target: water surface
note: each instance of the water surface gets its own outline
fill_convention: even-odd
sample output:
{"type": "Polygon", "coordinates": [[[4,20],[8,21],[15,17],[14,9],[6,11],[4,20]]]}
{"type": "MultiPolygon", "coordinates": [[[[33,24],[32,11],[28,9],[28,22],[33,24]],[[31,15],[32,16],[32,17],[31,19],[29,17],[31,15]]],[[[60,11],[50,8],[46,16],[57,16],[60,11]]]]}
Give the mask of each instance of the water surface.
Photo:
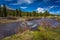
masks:
{"type": "Polygon", "coordinates": [[[29,21],[22,21],[14,22],[10,23],[0,24],[0,38],[5,37],[3,36],[8,36],[12,34],[15,34],[17,30],[17,29],[23,27],[23,28],[27,27],[25,28],[37,29],[38,26],[44,26],[55,27],[55,28],[60,26],[60,22],[54,19],[46,18],[42,18],[40,19],[36,19],[29,21]]]}

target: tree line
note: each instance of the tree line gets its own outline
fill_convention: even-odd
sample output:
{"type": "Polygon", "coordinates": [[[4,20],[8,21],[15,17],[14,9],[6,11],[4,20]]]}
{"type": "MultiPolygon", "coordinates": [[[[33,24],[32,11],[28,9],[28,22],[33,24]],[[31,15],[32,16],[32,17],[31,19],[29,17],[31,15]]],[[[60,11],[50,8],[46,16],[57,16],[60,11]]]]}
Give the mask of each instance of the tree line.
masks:
{"type": "Polygon", "coordinates": [[[25,12],[20,10],[20,8],[15,10],[8,10],[6,6],[7,5],[3,5],[3,6],[2,8],[0,4],[0,17],[5,17],[10,16],[23,17],[23,16],[32,17],[45,16],[43,17],[50,16],[54,16],[54,14],[50,14],[47,10],[43,13],[41,12],[39,13],[35,11],[29,12],[25,12]]]}

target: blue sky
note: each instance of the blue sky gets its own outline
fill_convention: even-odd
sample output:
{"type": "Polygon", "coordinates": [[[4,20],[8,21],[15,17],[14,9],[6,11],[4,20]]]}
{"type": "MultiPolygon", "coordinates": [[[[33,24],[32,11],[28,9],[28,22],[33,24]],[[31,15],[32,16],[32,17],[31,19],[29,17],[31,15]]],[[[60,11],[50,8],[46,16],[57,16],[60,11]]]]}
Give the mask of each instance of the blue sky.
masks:
{"type": "Polygon", "coordinates": [[[19,9],[19,8],[24,11],[30,11],[28,12],[32,11],[45,12],[43,11],[47,10],[51,13],[56,14],[60,14],[60,0],[0,0],[1,7],[3,5],[1,4],[6,4],[7,8],[14,9],[19,9]]]}

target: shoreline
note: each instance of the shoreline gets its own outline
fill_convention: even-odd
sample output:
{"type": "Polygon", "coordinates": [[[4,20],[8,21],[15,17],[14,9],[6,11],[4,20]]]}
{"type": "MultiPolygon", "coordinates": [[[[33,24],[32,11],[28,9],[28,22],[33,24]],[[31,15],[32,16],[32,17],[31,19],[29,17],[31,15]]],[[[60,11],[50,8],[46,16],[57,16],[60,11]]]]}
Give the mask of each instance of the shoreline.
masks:
{"type": "MultiPolygon", "coordinates": [[[[12,19],[9,19],[4,17],[0,17],[0,23],[8,23],[21,21],[30,20],[42,18],[43,18],[45,17],[17,17],[17,19],[16,20],[12,19]]],[[[49,18],[57,19],[58,21],[58,17],[51,17],[53,16],[49,17],[51,16],[45,18],[49,18]]],[[[60,18],[59,17],[59,19],[60,19],[60,18]]]]}

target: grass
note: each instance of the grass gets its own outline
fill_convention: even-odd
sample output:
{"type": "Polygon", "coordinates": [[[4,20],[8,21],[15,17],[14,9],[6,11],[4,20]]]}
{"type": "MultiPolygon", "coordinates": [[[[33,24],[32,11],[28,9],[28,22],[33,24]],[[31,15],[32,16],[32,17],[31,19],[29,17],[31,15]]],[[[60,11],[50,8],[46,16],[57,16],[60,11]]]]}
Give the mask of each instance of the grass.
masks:
{"type": "MultiPolygon", "coordinates": [[[[22,21],[30,19],[41,18],[43,18],[43,16],[41,17],[18,17],[18,19],[17,20],[13,20],[7,19],[6,18],[0,19],[0,23],[8,23],[13,22],[22,21]]],[[[45,17],[48,18],[55,18],[54,16],[47,16],[49,17],[45,17]]],[[[57,20],[60,20],[60,16],[59,16],[57,17],[56,18],[57,20]]],[[[1,18],[1,17],[0,16],[0,18],[1,18]]]]}
{"type": "Polygon", "coordinates": [[[0,23],[10,23],[12,22],[23,21],[27,19],[23,18],[19,18],[16,20],[5,19],[7,18],[3,19],[0,19],[0,23]]]}
{"type": "MultiPolygon", "coordinates": [[[[55,28],[43,27],[39,26],[37,30],[33,31],[27,30],[22,33],[15,34],[4,38],[1,40],[60,40],[60,28],[55,28]]],[[[60,20],[60,17],[57,17],[58,20],[60,20]]],[[[26,20],[24,18],[21,19],[26,20]]]]}
{"type": "Polygon", "coordinates": [[[58,29],[51,29],[51,28],[39,27],[38,30],[35,31],[29,31],[29,30],[24,31],[23,33],[18,33],[18,34],[15,34],[8,37],[3,38],[3,40],[60,40],[60,34],[59,34],[60,29],[59,30],[58,29]],[[39,31],[38,31],[39,30],[39,31]]]}

